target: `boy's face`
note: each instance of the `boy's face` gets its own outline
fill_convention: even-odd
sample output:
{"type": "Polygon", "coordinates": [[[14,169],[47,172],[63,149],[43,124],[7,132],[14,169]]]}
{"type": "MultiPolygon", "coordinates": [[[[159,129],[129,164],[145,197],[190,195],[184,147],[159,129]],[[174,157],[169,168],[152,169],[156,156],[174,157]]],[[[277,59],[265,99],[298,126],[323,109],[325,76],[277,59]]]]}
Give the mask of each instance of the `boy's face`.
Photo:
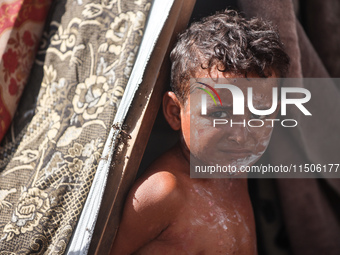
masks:
{"type": "MultiPolygon", "coordinates": [[[[227,89],[215,89],[220,96],[223,106],[220,105],[216,96],[217,106],[207,94],[207,108],[206,115],[202,115],[201,110],[201,101],[202,95],[207,93],[200,89],[195,89],[191,92],[183,106],[181,106],[181,128],[183,139],[190,152],[191,156],[205,164],[215,166],[216,164],[228,166],[229,165],[240,167],[254,164],[261,156],[267,147],[272,133],[272,123],[265,119],[275,119],[278,109],[273,114],[264,116],[253,115],[248,108],[247,91],[248,87],[253,87],[253,105],[255,109],[262,110],[270,109],[272,105],[272,91],[273,87],[277,87],[277,81],[273,79],[257,79],[256,85],[242,76],[224,75],[219,71],[211,72],[211,79],[207,72],[203,72],[199,77],[209,81],[209,85],[213,87],[217,83],[226,83],[225,78],[229,78],[236,79],[236,83],[232,83],[242,90],[244,97],[244,115],[233,115],[233,101],[231,92],[227,89]],[[262,127],[252,127],[248,125],[248,121],[254,119],[263,120],[264,124],[262,127]],[[214,119],[222,123],[221,119],[229,121],[225,124],[217,124],[213,127],[214,119]],[[230,125],[231,121],[236,124],[230,125]]],[[[253,121],[251,125],[255,126],[259,126],[260,121],[253,121]]],[[[257,78],[257,76],[248,75],[248,78],[257,78]]],[[[198,84],[194,84],[202,88],[205,86],[198,84]]],[[[269,78],[275,78],[274,75],[269,78]]]]}

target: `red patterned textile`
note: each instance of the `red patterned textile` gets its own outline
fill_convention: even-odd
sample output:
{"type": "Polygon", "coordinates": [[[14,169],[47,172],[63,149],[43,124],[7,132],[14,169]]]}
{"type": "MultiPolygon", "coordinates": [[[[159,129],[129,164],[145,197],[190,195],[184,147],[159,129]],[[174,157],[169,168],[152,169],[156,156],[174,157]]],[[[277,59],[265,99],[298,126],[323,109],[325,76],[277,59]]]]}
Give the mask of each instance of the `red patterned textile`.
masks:
{"type": "Polygon", "coordinates": [[[49,0],[5,0],[0,5],[0,142],[6,132],[11,122],[29,75],[35,56],[36,50],[38,46],[50,2],[49,0]]]}

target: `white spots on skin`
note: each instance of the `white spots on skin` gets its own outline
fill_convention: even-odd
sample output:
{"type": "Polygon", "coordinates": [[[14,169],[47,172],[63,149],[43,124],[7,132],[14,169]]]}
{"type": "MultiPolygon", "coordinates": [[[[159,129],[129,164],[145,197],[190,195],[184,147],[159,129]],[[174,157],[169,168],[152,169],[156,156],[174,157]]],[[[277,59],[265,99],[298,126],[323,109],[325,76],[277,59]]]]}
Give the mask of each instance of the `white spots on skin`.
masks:
{"type": "MultiPolygon", "coordinates": [[[[212,229],[221,229],[227,232],[229,223],[238,224],[237,221],[231,220],[231,216],[230,213],[227,213],[226,210],[217,205],[214,200],[213,193],[199,186],[194,184],[194,190],[199,196],[203,198],[202,207],[213,208],[213,210],[206,213],[199,212],[194,212],[195,216],[191,220],[191,225],[203,225],[207,226],[212,229]]],[[[223,201],[223,199],[220,200],[223,201]]]]}
{"type": "Polygon", "coordinates": [[[241,216],[237,210],[235,210],[235,214],[237,218],[237,221],[240,222],[241,222],[241,216]]]}
{"type": "Polygon", "coordinates": [[[251,131],[248,125],[245,125],[246,129],[248,133],[251,133],[251,131]]]}
{"type": "Polygon", "coordinates": [[[245,221],[243,221],[243,225],[245,229],[247,232],[248,233],[250,234],[250,231],[248,226],[245,221]]]}
{"type": "Polygon", "coordinates": [[[261,156],[264,153],[268,146],[270,141],[273,130],[272,128],[270,132],[267,136],[262,136],[264,137],[260,138],[258,143],[257,146],[258,147],[259,145],[263,147],[264,148],[261,152],[260,150],[261,156]]]}
{"type": "Polygon", "coordinates": [[[263,154],[266,150],[269,144],[273,130],[271,130],[269,134],[258,139],[258,141],[256,145],[256,151],[258,151],[257,148],[263,149],[258,152],[259,153],[253,154],[252,154],[244,158],[240,158],[235,160],[232,162],[231,161],[231,166],[235,166],[239,171],[242,166],[250,166],[254,164],[263,154]]]}
{"type": "MultiPolygon", "coordinates": [[[[214,212],[209,212],[209,214],[207,215],[200,215],[196,213],[194,215],[198,216],[191,220],[191,224],[194,225],[202,225],[207,226],[214,230],[220,228],[224,229],[222,230],[227,232],[228,228],[227,224],[231,224],[236,225],[238,226],[240,223],[246,231],[246,232],[250,234],[250,230],[247,224],[246,225],[246,221],[241,215],[237,209],[235,209],[233,214],[231,215],[226,213],[226,211],[221,208],[217,206],[214,208],[214,212]]],[[[233,243],[237,243],[235,237],[232,237],[233,243]]]]}
{"type": "MultiPolygon", "coordinates": [[[[268,100],[268,95],[267,95],[256,93],[254,94],[253,92],[252,99],[253,97],[253,102],[256,102],[256,107],[259,108],[266,108],[270,107],[267,103],[263,103],[263,102],[267,102],[268,100]]],[[[272,100],[271,98],[270,100],[272,100]]]]}
{"type": "Polygon", "coordinates": [[[234,166],[238,169],[236,170],[240,170],[241,167],[244,166],[252,165],[253,164],[261,157],[262,153],[257,153],[259,154],[252,154],[244,158],[241,158],[236,160],[231,163],[231,166],[234,166]]]}
{"type": "Polygon", "coordinates": [[[198,225],[198,226],[202,226],[206,225],[206,221],[204,216],[200,217],[198,216],[195,218],[191,219],[190,223],[195,226],[198,225]]]}
{"type": "Polygon", "coordinates": [[[243,226],[247,233],[250,234],[250,230],[247,224],[246,225],[246,220],[242,217],[238,211],[238,210],[235,209],[235,214],[237,218],[238,223],[243,223],[243,226]]]}

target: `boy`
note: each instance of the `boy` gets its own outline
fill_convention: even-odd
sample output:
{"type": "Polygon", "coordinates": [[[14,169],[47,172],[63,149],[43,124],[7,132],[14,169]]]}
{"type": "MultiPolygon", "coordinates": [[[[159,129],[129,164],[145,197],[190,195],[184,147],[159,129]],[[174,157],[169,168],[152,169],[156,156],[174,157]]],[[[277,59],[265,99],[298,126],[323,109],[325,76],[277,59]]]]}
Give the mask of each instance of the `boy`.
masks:
{"type": "MultiPolygon", "coordinates": [[[[138,179],[130,191],[126,201],[120,226],[111,253],[119,255],[130,254],[257,254],[254,218],[247,188],[247,178],[226,178],[220,179],[190,178],[190,165],[200,162],[207,164],[217,163],[234,165],[238,167],[243,164],[251,165],[261,156],[269,142],[272,129],[267,127],[253,128],[236,125],[232,127],[220,127],[212,128],[212,119],[230,119],[239,122],[243,119],[256,119],[261,120],[263,116],[252,115],[247,107],[243,116],[232,116],[231,94],[221,89],[217,89],[223,103],[223,108],[209,101],[207,105],[207,113],[202,115],[200,106],[191,103],[201,98],[203,92],[200,88],[217,83],[221,79],[284,77],[289,65],[289,61],[278,36],[270,24],[258,19],[245,20],[236,11],[226,11],[206,18],[201,22],[195,23],[180,36],[177,44],[171,54],[172,66],[172,92],[167,92],[163,99],[163,110],[165,118],[173,129],[180,131],[180,142],[151,165],[142,177],[138,179]],[[205,78],[209,84],[197,83],[193,79],[205,78]]],[[[271,95],[274,84],[268,79],[255,88],[253,103],[254,107],[268,109],[272,101],[271,95]]],[[[238,87],[245,93],[247,84],[243,82],[238,87]]],[[[266,117],[270,119],[275,118],[276,112],[266,117]]]]}

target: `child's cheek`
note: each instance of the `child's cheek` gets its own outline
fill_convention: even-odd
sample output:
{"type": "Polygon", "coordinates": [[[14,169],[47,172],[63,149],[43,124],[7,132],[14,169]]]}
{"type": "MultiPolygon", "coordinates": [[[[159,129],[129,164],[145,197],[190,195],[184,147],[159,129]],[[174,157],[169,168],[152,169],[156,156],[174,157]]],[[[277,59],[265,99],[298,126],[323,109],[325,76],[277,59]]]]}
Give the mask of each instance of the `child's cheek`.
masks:
{"type": "Polygon", "coordinates": [[[256,141],[257,141],[255,149],[257,155],[261,156],[265,151],[269,144],[271,137],[273,129],[268,127],[263,128],[265,129],[260,129],[256,135],[257,137],[256,141]]]}
{"type": "Polygon", "coordinates": [[[259,128],[261,129],[255,129],[256,131],[255,133],[254,130],[249,130],[248,128],[248,132],[250,132],[253,137],[253,139],[249,139],[248,143],[253,143],[251,144],[246,145],[255,149],[253,149],[253,154],[245,158],[241,159],[238,159],[230,164],[234,165],[239,168],[242,166],[252,165],[257,162],[266,150],[269,144],[271,138],[272,130],[267,128],[263,129],[259,128]]]}

